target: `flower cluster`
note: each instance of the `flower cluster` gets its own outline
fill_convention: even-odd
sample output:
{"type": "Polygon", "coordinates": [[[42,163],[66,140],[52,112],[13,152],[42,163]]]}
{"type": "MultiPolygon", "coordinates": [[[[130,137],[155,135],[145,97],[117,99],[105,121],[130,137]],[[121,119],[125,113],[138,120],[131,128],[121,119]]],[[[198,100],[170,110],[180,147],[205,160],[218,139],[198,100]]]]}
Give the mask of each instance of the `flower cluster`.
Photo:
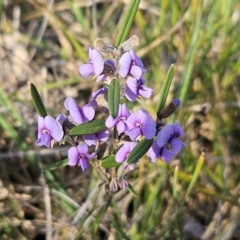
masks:
{"type": "Polygon", "coordinates": [[[125,188],[128,184],[125,178],[126,173],[134,169],[136,163],[127,164],[128,156],[138,143],[144,139],[150,140],[154,139],[153,143],[147,153],[153,163],[159,158],[168,163],[185,145],[179,138],[183,136],[183,130],[177,122],[173,124],[165,124],[163,119],[171,115],[180,106],[180,100],[175,99],[159,113],[155,121],[153,119],[147,111],[141,109],[135,112],[131,112],[127,106],[127,100],[133,102],[142,97],[148,99],[152,96],[153,90],[145,85],[145,81],[143,77],[146,71],[142,62],[132,49],[137,45],[138,37],[134,36],[117,48],[110,45],[98,38],[95,42],[95,49],[89,48],[89,58],[88,63],[80,66],[79,71],[80,75],[85,78],[92,76],[98,81],[105,85],[97,91],[93,93],[90,101],[87,105],[80,107],[74,99],[67,97],[64,103],[65,108],[69,113],[68,117],[62,114],[55,119],[50,116],[43,117],[39,117],[38,122],[38,138],[35,144],[38,146],[52,147],[54,142],[65,141],[62,139],[66,139],[73,145],[68,151],[68,165],[73,166],[77,165],[81,167],[83,171],[88,168],[91,159],[96,159],[98,167],[99,165],[99,156],[103,156],[101,147],[105,142],[114,143],[109,145],[113,146],[112,152],[115,157],[115,161],[120,164],[112,175],[107,171],[101,168],[101,174],[103,174],[109,189],[115,191],[119,188],[125,188]],[[101,116],[105,116],[105,124],[106,128],[97,132],[75,136],[69,136],[68,133],[73,127],[90,122],[97,117],[97,111],[102,113],[101,116]],[[109,85],[113,79],[117,79],[121,84],[120,102],[117,116],[114,117],[109,113],[108,100],[109,85]],[[100,52],[104,52],[111,55],[112,59],[104,60],[100,52]]]}

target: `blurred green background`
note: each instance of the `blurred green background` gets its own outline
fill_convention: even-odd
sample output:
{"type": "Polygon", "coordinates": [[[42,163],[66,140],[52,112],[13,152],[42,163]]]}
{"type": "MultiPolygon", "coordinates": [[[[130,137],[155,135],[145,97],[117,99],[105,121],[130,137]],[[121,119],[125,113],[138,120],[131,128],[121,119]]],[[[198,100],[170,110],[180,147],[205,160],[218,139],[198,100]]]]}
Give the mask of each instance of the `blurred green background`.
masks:
{"type": "Polygon", "coordinates": [[[50,0],[2,0],[0,10],[1,19],[0,50],[0,233],[0,239],[145,239],[202,239],[240,239],[240,184],[240,155],[240,110],[240,40],[240,2],[236,0],[197,0],[141,1],[130,35],[137,34],[140,40],[140,46],[135,49],[142,60],[147,70],[145,77],[148,86],[154,88],[154,96],[149,100],[142,100],[136,107],[140,106],[154,115],[160,89],[170,65],[174,63],[175,73],[168,101],[177,97],[182,100],[181,107],[170,121],[178,120],[186,133],[183,140],[187,145],[181,153],[168,166],[160,160],[153,165],[148,158],[143,158],[136,170],[128,177],[137,192],[137,198],[126,190],[117,192],[110,204],[104,196],[95,173],[90,170],[83,172],[77,167],[65,167],[52,171],[41,172],[42,167],[64,159],[67,155],[67,146],[55,146],[52,150],[34,147],[37,131],[37,116],[30,97],[29,82],[35,83],[49,113],[54,116],[66,112],[63,103],[66,97],[75,98],[81,106],[88,102],[92,91],[96,91],[101,85],[96,83],[93,79],[82,79],[78,72],[78,66],[87,61],[88,47],[93,45],[94,40],[99,36],[113,45],[122,19],[130,0],[97,0],[93,1],[75,0],[56,1],[50,0]],[[189,187],[194,171],[199,178],[189,187]],[[203,163],[200,171],[195,167],[203,163]]]}

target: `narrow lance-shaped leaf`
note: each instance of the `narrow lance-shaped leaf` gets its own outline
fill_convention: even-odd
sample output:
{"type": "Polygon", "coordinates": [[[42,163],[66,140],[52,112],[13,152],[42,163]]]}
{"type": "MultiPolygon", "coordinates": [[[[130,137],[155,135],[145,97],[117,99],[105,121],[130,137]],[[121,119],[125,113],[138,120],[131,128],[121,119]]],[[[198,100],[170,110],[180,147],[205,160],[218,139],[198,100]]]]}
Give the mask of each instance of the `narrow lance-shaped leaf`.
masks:
{"type": "Polygon", "coordinates": [[[102,166],[100,167],[107,168],[111,168],[118,167],[122,165],[122,163],[120,163],[116,162],[115,157],[115,156],[116,155],[112,154],[102,160],[100,164],[102,166]]]}
{"type": "Polygon", "coordinates": [[[135,146],[128,156],[127,162],[130,163],[128,164],[134,163],[140,159],[149,149],[151,146],[153,142],[153,139],[150,140],[144,139],[135,146]]]}
{"type": "Polygon", "coordinates": [[[168,94],[170,88],[174,73],[174,67],[172,64],[170,68],[168,71],[164,82],[162,87],[160,91],[160,95],[157,106],[157,116],[163,108],[164,108],[165,104],[168,94]]]}
{"type": "Polygon", "coordinates": [[[140,5],[140,0],[132,0],[128,8],[121,24],[121,26],[118,33],[116,41],[115,46],[118,46],[126,40],[127,38],[136,14],[138,9],[139,3],[140,5]]]}
{"type": "Polygon", "coordinates": [[[203,153],[202,153],[199,158],[197,164],[197,165],[194,172],[190,183],[186,194],[185,196],[185,200],[188,197],[191,191],[195,184],[200,173],[200,171],[204,162],[205,158],[205,154],[203,153]]]}
{"type": "Polygon", "coordinates": [[[53,164],[47,166],[42,169],[42,171],[49,171],[54,170],[61,167],[66,166],[68,163],[69,159],[68,158],[61,161],[59,161],[53,164]]]}
{"type": "Polygon", "coordinates": [[[110,224],[118,233],[121,237],[121,239],[128,240],[132,240],[126,235],[125,230],[122,229],[122,227],[113,222],[110,223],[110,224]]]}
{"type": "Polygon", "coordinates": [[[41,117],[46,117],[47,115],[47,113],[41,98],[36,87],[33,83],[30,83],[30,90],[33,103],[36,110],[41,117]]]}
{"type": "Polygon", "coordinates": [[[116,118],[118,114],[120,99],[120,84],[118,79],[112,79],[111,83],[108,90],[108,104],[110,115],[114,118],[116,118]]]}
{"type": "Polygon", "coordinates": [[[137,197],[137,193],[133,186],[132,185],[128,183],[128,184],[127,188],[129,192],[130,192],[136,197],[137,197]]]}
{"type": "Polygon", "coordinates": [[[177,199],[178,195],[177,187],[178,179],[178,174],[179,168],[180,167],[176,166],[174,171],[173,186],[173,198],[176,199],[177,199]]]}
{"type": "Polygon", "coordinates": [[[97,120],[93,120],[93,121],[81,124],[73,128],[69,131],[69,135],[75,135],[73,136],[84,135],[93,134],[101,131],[106,129],[107,128],[105,124],[105,119],[95,119],[97,120]]]}

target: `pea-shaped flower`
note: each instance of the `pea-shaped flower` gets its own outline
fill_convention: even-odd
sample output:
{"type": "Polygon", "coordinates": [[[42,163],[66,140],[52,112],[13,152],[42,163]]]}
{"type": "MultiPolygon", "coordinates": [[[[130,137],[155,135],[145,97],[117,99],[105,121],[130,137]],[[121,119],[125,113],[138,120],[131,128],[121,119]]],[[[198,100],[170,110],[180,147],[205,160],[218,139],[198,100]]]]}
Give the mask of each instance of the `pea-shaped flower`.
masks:
{"type": "Polygon", "coordinates": [[[132,141],[136,141],[138,137],[143,136],[145,136],[146,139],[151,139],[155,136],[156,130],[156,124],[153,120],[148,113],[141,110],[138,110],[138,111],[132,114],[128,117],[127,122],[128,128],[129,130],[125,132],[131,139],[132,141]]]}
{"type": "Polygon", "coordinates": [[[73,166],[77,165],[81,167],[83,171],[87,169],[89,166],[89,165],[88,161],[96,156],[96,153],[88,154],[88,147],[85,143],[81,143],[76,147],[71,147],[68,151],[68,158],[69,160],[68,165],[73,166]]]}
{"type": "Polygon", "coordinates": [[[50,116],[46,116],[45,118],[39,116],[38,119],[38,138],[36,142],[35,141],[35,145],[40,146],[45,146],[50,149],[52,140],[54,140],[58,142],[62,140],[63,135],[63,131],[61,126],[54,118],[50,116]]]}
{"type": "Polygon", "coordinates": [[[174,123],[176,124],[169,124],[164,126],[159,132],[155,141],[149,150],[147,154],[151,159],[152,163],[156,161],[158,157],[161,157],[165,162],[169,162],[173,157],[175,155],[182,149],[185,145],[179,138],[183,136],[183,131],[181,127],[178,123],[174,123]]]}
{"type": "Polygon", "coordinates": [[[124,78],[128,76],[132,76],[137,79],[140,79],[141,75],[145,73],[146,71],[144,68],[143,64],[136,54],[135,54],[133,50],[128,51],[130,52],[125,52],[122,56],[119,61],[119,65],[118,72],[120,76],[124,78]]]}
{"type": "Polygon", "coordinates": [[[130,101],[136,101],[137,97],[140,96],[144,97],[145,98],[149,99],[153,91],[154,90],[150,88],[145,86],[144,85],[145,82],[143,78],[137,79],[132,77],[128,77],[126,82],[125,93],[126,98],[130,101]]]}
{"type": "Polygon", "coordinates": [[[127,104],[120,104],[119,107],[119,109],[117,117],[114,120],[113,117],[111,115],[108,117],[105,123],[105,125],[109,128],[115,126],[117,127],[118,135],[119,135],[128,129],[126,122],[129,116],[130,116],[130,112],[126,105],[127,104]]]}
{"type": "Polygon", "coordinates": [[[89,62],[86,64],[81,65],[79,68],[79,73],[85,78],[87,78],[91,76],[91,75],[95,75],[97,76],[101,74],[104,68],[104,61],[101,55],[97,50],[89,48],[89,62]]]}
{"type": "Polygon", "coordinates": [[[90,121],[94,118],[95,112],[95,111],[92,107],[88,106],[84,106],[83,108],[80,108],[77,104],[75,100],[69,97],[65,100],[64,104],[65,108],[70,112],[70,116],[75,123],[79,124],[90,121]]]}

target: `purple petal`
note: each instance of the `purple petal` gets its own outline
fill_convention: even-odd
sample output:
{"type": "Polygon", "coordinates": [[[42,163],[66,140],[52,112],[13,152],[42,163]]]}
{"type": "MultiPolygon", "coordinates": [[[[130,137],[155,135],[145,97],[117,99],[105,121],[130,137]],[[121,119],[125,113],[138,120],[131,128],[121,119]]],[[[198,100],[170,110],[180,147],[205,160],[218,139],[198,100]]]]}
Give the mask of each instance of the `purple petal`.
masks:
{"type": "Polygon", "coordinates": [[[46,127],[49,131],[51,136],[52,136],[52,138],[59,142],[59,140],[60,142],[63,136],[63,131],[59,124],[58,123],[54,118],[50,116],[46,116],[45,119],[45,123],[46,127]]]}
{"type": "Polygon", "coordinates": [[[80,161],[79,162],[81,167],[83,171],[87,169],[88,169],[89,165],[88,163],[88,159],[84,157],[80,158],[80,161]]]}
{"type": "Polygon", "coordinates": [[[128,86],[129,85],[126,85],[125,90],[125,95],[128,100],[133,102],[136,101],[137,95],[133,92],[132,91],[128,86]]]}
{"type": "Polygon", "coordinates": [[[145,121],[142,125],[142,131],[146,139],[151,139],[155,136],[156,130],[156,124],[149,115],[145,113],[147,116],[147,120],[145,120],[145,121]]]}
{"type": "Polygon", "coordinates": [[[45,119],[42,117],[38,116],[38,138],[40,138],[43,133],[41,132],[45,129],[46,129],[45,123],[45,119]]]}
{"type": "Polygon", "coordinates": [[[138,56],[137,56],[133,50],[130,50],[129,52],[133,61],[134,61],[135,65],[139,66],[140,68],[144,69],[144,66],[142,62],[138,56]]]}
{"type": "Polygon", "coordinates": [[[163,150],[162,148],[161,156],[160,156],[163,160],[163,161],[167,163],[170,162],[174,155],[172,152],[165,148],[163,150]]]}
{"type": "Polygon", "coordinates": [[[109,131],[108,130],[105,130],[101,131],[96,134],[98,139],[102,142],[106,142],[108,139],[109,135],[109,131]]]}
{"type": "Polygon", "coordinates": [[[79,108],[76,102],[73,98],[67,97],[64,102],[64,105],[66,109],[70,112],[72,110],[79,111],[79,108]]]}
{"type": "Polygon", "coordinates": [[[113,119],[113,118],[110,114],[105,123],[105,125],[109,128],[110,128],[116,125],[118,121],[118,119],[113,119]]]}
{"type": "Polygon", "coordinates": [[[97,143],[97,139],[96,134],[90,134],[88,135],[84,135],[83,138],[85,143],[89,146],[96,145],[97,143]]]}
{"type": "Polygon", "coordinates": [[[104,61],[101,55],[97,50],[93,49],[91,52],[90,59],[90,63],[92,63],[94,71],[94,72],[96,75],[100,75],[102,73],[104,66],[104,61]]]}
{"type": "Polygon", "coordinates": [[[181,101],[178,99],[173,99],[172,102],[176,105],[177,109],[180,105],[181,101]]]}
{"type": "Polygon", "coordinates": [[[154,90],[150,88],[145,86],[141,86],[139,90],[139,95],[145,98],[149,99],[151,96],[153,91],[154,90]]]}
{"type": "Polygon", "coordinates": [[[53,138],[48,134],[46,133],[47,134],[43,134],[41,137],[41,141],[42,145],[46,146],[48,148],[52,147],[51,146],[51,142],[53,138]]]}
{"type": "Polygon", "coordinates": [[[183,131],[180,125],[179,126],[179,122],[178,124],[177,122],[173,124],[174,131],[173,129],[174,133],[174,136],[179,138],[180,137],[184,136],[183,135],[183,131]]]}
{"type": "Polygon", "coordinates": [[[120,148],[116,154],[115,158],[116,162],[122,162],[126,160],[128,156],[128,155],[136,145],[138,143],[134,142],[125,142],[123,146],[120,148]]]}
{"type": "Polygon", "coordinates": [[[77,165],[79,161],[79,153],[77,147],[71,147],[68,151],[68,158],[69,160],[68,165],[73,166],[77,165]]]}
{"type": "Polygon", "coordinates": [[[138,82],[136,78],[130,77],[128,77],[126,83],[126,84],[131,91],[137,95],[138,86],[138,82]]]}
{"type": "Polygon", "coordinates": [[[171,147],[171,151],[175,154],[177,154],[185,145],[183,142],[176,138],[173,138],[170,142],[171,147]]]}
{"type": "Polygon", "coordinates": [[[150,148],[147,153],[147,157],[148,156],[150,157],[152,162],[156,162],[157,158],[158,159],[160,151],[161,151],[161,147],[160,149],[156,143],[155,141],[150,148]]]}
{"type": "Polygon", "coordinates": [[[84,106],[82,109],[78,107],[78,106],[75,100],[69,97],[65,100],[64,104],[66,109],[70,112],[70,116],[72,117],[73,121],[80,124],[84,122],[92,120],[95,114],[95,112],[93,108],[91,107],[84,106]]]}
{"type": "Polygon", "coordinates": [[[84,143],[80,143],[77,147],[77,149],[79,153],[79,154],[84,155],[88,153],[88,146],[84,143]]]}
{"type": "Polygon", "coordinates": [[[169,142],[170,139],[174,137],[174,129],[173,125],[169,124],[168,124],[164,126],[157,135],[157,137],[156,141],[159,147],[164,147],[165,144],[169,142]]]}
{"type": "Polygon", "coordinates": [[[117,68],[115,66],[115,62],[113,60],[109,59],[104,62],[112,66],[113,69],[117,68]]]}
{"type": "Polygon", "coordinates": [[[119,121],[116,126],[117,126],[118,135],[119,135],[125,131],[127,127],[127,126],[123,121],[119,121]]]}
{"type": "Polygon", "coordinates": [[[136,127],[136,122],[142,122],[142,118],[144,115],[142,110],[138,110],[138,111],[130,115],[127,120],[127,124],[130,130],[131,129],[136,127]]]}
{"type": "Polygon", "coordinates": [[[110,183],[109,182],[109,186],[110,190],[115,192],[115,190],[116,192],[118,188],[117,183],[115,180],[116,179],[112,179],[110,183]]]}
{"type": "Polygon", "coordinates": [[[106,74],[102,74],[98,76],[97,75],[96,82],[102,81],[105,81],[106,80],[108,75],[106,74]]]}
{"type": "Polygon", "coordinates": [[[57,122],[62,126],[63,123],[66,118],[67,120],[67,116],[64,114],[60,114],[56,119],[57,122]]]}
{"type": "Polygon", "coordinates": [[[88,63],[89,64],[85,64],[81,65],[78,69],[80,74],[83,78],[88,78],[92,75],[94,75],[94,70],[93,65],[88,63]]]}
{"type": "Polygon", "coordinates": [[[118,72],[120,76],[124,78],[128,75],[131,68],[132,60],[130,55],[129,52],[127,52],[123,54],[119,61],[119,67],[118,72]]]}
{"type": "Polygon", "coordinates": [[[120,108],[121,108],[121,114],[120,114],[123,118],[123,115],[126,119],[124,120],[128,120],[127,119],[131,114],[128,108],[127,109],[127,105],[125,104],[126,103],[122,104],[120,108]]]}
{"type": "Polygon", "coordinates": [[[135,141],[138,136],[142,135],[142,133],[140,129],[141,128],[134,128],[125,132],[127,136],[128,135],[132,141],[135,141]]]}
{"type": "Polygon", "coordinates": [[[143,73],[142,69],[139,67],[135,65],[132,65],[130,72],[131,75],[137,79],[139,79],[143,73]]]}
{"type": "Polygon", "coordinates": [[[84,106],[82,109],[82,112],[84,116],[84,120],[86,121],[90,121],[94,118],[95,112],[95,110],[91,107],[84,106]]]}

